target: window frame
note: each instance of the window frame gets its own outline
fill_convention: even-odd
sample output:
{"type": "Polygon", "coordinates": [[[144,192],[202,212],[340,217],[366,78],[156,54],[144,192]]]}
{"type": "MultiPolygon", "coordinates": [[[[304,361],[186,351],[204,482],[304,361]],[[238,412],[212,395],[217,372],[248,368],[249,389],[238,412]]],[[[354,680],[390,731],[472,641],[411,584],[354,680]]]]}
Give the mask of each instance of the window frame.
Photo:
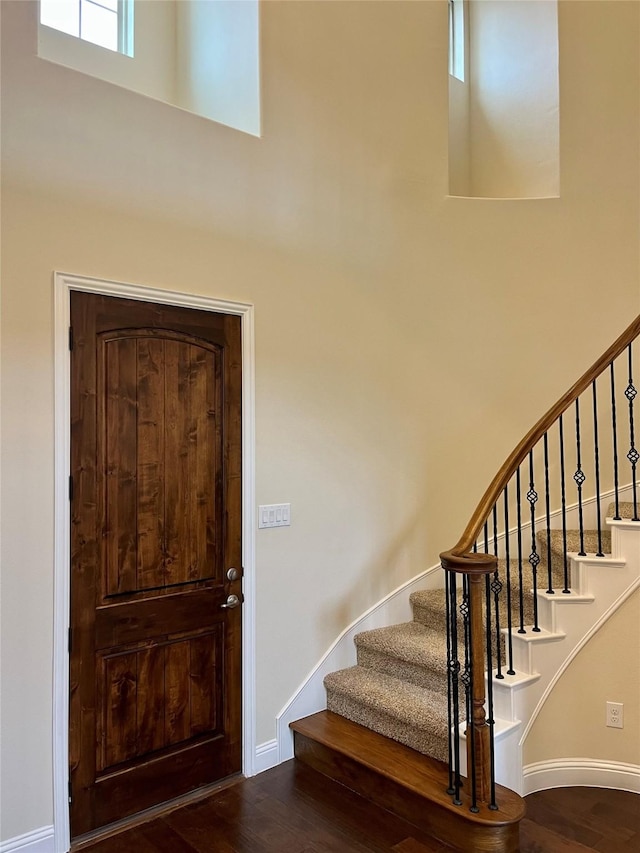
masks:
{"type": "Polygon", "coordinates": [[[39,0],[38,7],[38,19],[40,25],[77,39],[87,44],[133,58],[134,52],[134,0],[117,0],[116,8],[112,9],[99,0],[57,0],[58,3],[65,2],[71,7],[77,7],[77,32],[73,32],[57,27],[51,23],[43,22],[43,5],[47,0],[39,0]],[[117,44],[113,47],[96,42],[82,34],[83,9],[88,5],[103,9],[108,12],[116,15],[117,25],[117,44]]]}
{"type": "Polygon", "coordinates": [[[449,26],[449,75],[464,83],[466,76],[466,11],[465,6],[466,0],[448,0],[449,26]]]}

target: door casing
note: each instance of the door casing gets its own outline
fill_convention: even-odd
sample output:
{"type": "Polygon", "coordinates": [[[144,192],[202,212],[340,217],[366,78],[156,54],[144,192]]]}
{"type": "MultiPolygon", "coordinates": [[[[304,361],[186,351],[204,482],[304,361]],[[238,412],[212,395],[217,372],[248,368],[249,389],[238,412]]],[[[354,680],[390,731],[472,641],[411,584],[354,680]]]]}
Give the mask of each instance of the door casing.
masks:
{"type": "Polygon", "coordinates": [[[53,276],[54,298],[54,603],[53,670],[53,761],[54,841],[56,853],[67,853],[70,843],[70,832],[68,802],[68,780],[69,661],[68,648],[70,577],[70,514],[69,491],[70,457],[70,353],[69,349],[70,293],[75,290],[241,316],[243,389],[242,394],[242,466],[243,587],[244,597],[242,659],[243,675],[243,775],[254,776],[256,744],[255,705],[255,526],[253,509],[255,501],[255,391],[253,306],[249,304],[119,282],[55,272],[53,276]]]}

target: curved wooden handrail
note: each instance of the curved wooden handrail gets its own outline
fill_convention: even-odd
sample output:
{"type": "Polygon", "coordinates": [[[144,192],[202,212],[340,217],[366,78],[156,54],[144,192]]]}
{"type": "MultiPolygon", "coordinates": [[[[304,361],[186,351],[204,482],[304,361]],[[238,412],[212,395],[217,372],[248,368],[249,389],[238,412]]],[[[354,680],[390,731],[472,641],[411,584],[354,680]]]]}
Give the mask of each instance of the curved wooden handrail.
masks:
{"type": "MultiPolygon", "coordinates": [[[[476,508],[460,540],[451,550],[442,554],[441,559],[448,564],[451,569],[471,573],[472,569],[467,562],[466,570],[461,567],[466,563],[461,563],[456,567],[451,557],[461,558],[465,554],[465,561],[474,562],[476,557],[485,556],[468,553],[476,540],[490,512],[519,466],[532,449],[556,421],[609,365],[640,333],[640,314],[608,349],[583,375],[539,420],[517,445],[505,461],[490,484],[476,508]]],[[[486,572],[488,568],[479,566],[475,571],[486,572]]]]}

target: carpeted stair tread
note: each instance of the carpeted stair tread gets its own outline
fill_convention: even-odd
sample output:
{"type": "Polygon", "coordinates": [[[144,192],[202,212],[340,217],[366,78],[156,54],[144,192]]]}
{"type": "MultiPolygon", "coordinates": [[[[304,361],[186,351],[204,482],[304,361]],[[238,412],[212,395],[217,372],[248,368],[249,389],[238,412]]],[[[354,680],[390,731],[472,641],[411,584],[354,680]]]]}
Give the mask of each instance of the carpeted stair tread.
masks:
{"type": "Polygon", "coordinates": [[[448,715],[446,690],[438,691],[429,690],[362,666],[356,666],[326,675],[324,682],[327,693],[327,708],[357,723],[440,760],[447,760],[448,750],[448,715]]]}
{"type": "Polygon", "coordinates": [[[419,590],[410,594],[410,602],[412,609],[414,621],[438,631],[444,631],[446,627],[445,592],[444,589],[435,589],[433,590],[419,590]]]}
{"type": "MultiPolygon", "coordinates": [[[[635,514],[634,511],[634,506],[633,502],[619,501],[618,510],[619,510],[618,514],[620,519],[633,519],[635,514]]],[[[609,518],[614,518],[616,514],[616,509],[615,500],[609,504],[606,515],[609,518]]]]}
{"type": "MultiPolygon", "coordinates": [[[[549,531],[550,535],[552,558],[552,564],[554,571],[558,571],[558,563],[564,563],[565,542],[562,530],[553,529],[549,531]]],[[[598,530],[583,530],[583,536],[584,550],[585,554],[593,555],[598,553],[598,530]]],[[[566,534],[566,552],[571,553],[578,553],[581,549],[581,538],[578,530],[568,530],[566,534]]],[[[601,536],[602,554],[611,554],[611,533],[609,529],[602,529],[601,536]]],[[[540,556],[545,560],[547,556],[547,530],[540,530],[536,535],[540,544],[540,556]]]]}
{"type": "Polygon", "coordinates": [[[357,634],[354,639],[358,650],[362,648],[368,648],[384,654],[390,655],[406,662],[442,669],[446,673],[446,638],[438,631],[414,621],[372,630],[357,634]]]}
{"type": "Polygon", "coordinates": [[[358,665],[384,673],[422,687],[435,690],[446,690],[447,678],[447,665],[446,636],[443,630],[429,627],[415,621],[363,632],[355,636],[358,665]]]}
{"type": "MultiPolygon", "coordinates": [[[[414,620],[435,629],[444,630],[445,622],[445,594],[443,589],[437,590],[420,590],[410,594],[410,602],[413,609],[414,620]]],[[[522,576],[524,624],[533,624],[534,617],[533,598],[531,591],[533,587],[533,572],[528,562],[522,565],[522,576]]],[[[518,561],[510,561],[512,621],[519,620],[519,599],[520,579],[518,561]]],[[[501,627],[508,625],[506,585],[499,597],[499,610],[501,627]]],[[[546,590],[548,581],[546,569],[538,568],[538,590],[546,590]]],[[[504,584],[506,580],[506,561],[499,559],[499,576],[504,584]]],[[[561,588],[562,584],[561,577],[554,574],[554,585],[561,588]]],[[[458,592],[458,602],[461,603],[461,594],[458,592]]]]}

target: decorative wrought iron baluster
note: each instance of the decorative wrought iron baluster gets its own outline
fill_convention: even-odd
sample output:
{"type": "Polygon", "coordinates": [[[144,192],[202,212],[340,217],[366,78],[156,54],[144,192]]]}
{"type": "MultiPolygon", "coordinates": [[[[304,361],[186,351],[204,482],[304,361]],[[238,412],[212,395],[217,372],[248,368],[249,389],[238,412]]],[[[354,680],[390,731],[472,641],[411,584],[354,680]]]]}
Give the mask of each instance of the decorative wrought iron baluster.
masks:
{"type": "Polygon", "coordinates": [[[511,582],[510,549],[509,515],[508,500],[508,484],[504,490],[505,541],[506,574],[507,606],[507,623],[508,667],[507,674],[514,675],[515,671],[513,667],[512,621],[511,604],[511,582]]]}
{"type": "Polygon", "coordinates": [[[519,608],[520,626],[517,633],[525,634],[524,621],[523,575],[522,527],[521,508],[521,484],[520,467],[517,468],[516,475],[516,491],[517,513],[517,534],[518,556],[519,594],[519,608]]]}
{"type": "Polygon", "coordinates": [[[596,380],[595,379],[592,383],[593,413],[594,441],[594,457],[596,496],[597,529],[598,549],[596,555],[598,557],[605,557],[602,548],[602,527],[600,497],[600,478],[599,455],[598,420],[596,380]]]}
{"type": "Polygon", "coordinates": [[[619,481],[618,458],[617,426],[616,417],[615,370],[613,360],[610,364],[611,409],[612,413],[612,433],[613,451],[614,483],[615,507],[615,511],[614,520],[620,520],[619,507],[619,481]]]}
{"type": "MultiPolygon", "coordinates": [[[[489,809],[497,811],[496,796],[495,769],[495,754],[494,733],[495,727],[493,693],[493,677],[492,644],[493,632],[491,628],[491,594],[495,581],[492,583],[488,574],[485,579],[486,601],[486,616],[487,666],[487,692],[488,714],[487,724],[490,731],[489,743],[490,747],[490,796],[489,809]]],[[[499,631],[497,631],[498,641],[497,651],[498,661],[498,672],[500,669],[500,650],[499,631]]],[[[504,678],[499,673],[496,678],[504,678]]],[[[497,608],[496,609],[496,619],[498,619],[497,608]]],[[[496,510],[494,506],[494,519],[496,510]]],[[[497,534],[496,536],[496,548],[497,546],[497,534]]],[[[497,530],[497,522],[495,529],[497,530]]]]}
{"type": "Polygon", "coordinates": [[[450,614],[450,579],[448,570],[444,570],[445,576],[445,607],[446,629],[447,663],[447,696],[448,702],[447,706],[448,718],[448,758],[449,784],[446,792],[451,795],[455,792],[454,781],[454,764],[452,734],[453,728],[453,702],[450,664],[452,657],[450,614]]]}
{"type": "Polygon", "coordinates": [[[563,561],[564,583],[563,594],[570,594],[571,591],[568,586],[569,580],[568,554],[567,551],[567,523],[566,500],[566,486],[565,465],[564,442],[563,415],[561,414],[559,418],[559,441],[560,463],[561,495],[562,519],[563,547],[563,561]]]}
{"type": "MultiPolygon", "coordinates": [[[[499,604],[499,597],[503,587],[497,567],[490,585],[494,596],[495,613],[496,659],[496,666],[497,670],[495,678],[499,679],[504,679],[502,672],[502,658],[499,604]]],[[[496,503],[493,508],[493,537],[494,555],[498,558],[498,511],[496,503]]],[[[489,633],[489,622],[487,622],[487,630],[489,633]]],[[[487,576],[487,584],[489,584],[489,576],[487,576]]],[[[493,670],[489,666],[489,674],[493,670]]]]}
{"type": "Polygon", "coordinates": [[[467,728],[466,732],[467,742],[472,745],[467,754],[471,756],[471,767],[467,767],[467,777],[471,779],[471,812],[477,812],[476,754],[473,746],[475,742],[475,723],[473,711],[473,651],[471,639],[469,592],[469,582],[466,575],[463,575],[463,594],[460,612],[463,618],[464,632],[465,666],[461,679],[465,687],[467,722],[467,728]]]}
{"type": "Polygon", "coordinates": [[[447,792],[453,795],[453,804],[458,805],[463,804],[460,798],[461,780],[459,729],[460,710],[459,706],[460,676],[460,664],[458,650],[458,617],[457,594],[457,575],[453,572],[446,572],[449,578],[448,593],[449,597],[448,606],[448,635],[450,634],[450,642],[448,660],[448,677],[450,688],[453,721],[450,730],[450,738],[453,748],[453,789],[447,792]]]}
{"type": "Polygon", "coordinates": [[[529,562],[532,568],[533,578],[533,599],[534,619],[533,632],[539,632],[538,617],[537,586],[537,570],[540,560],[537,550],[536,541],[536,530],[535,507],[538,500],[538,495],[535,489],[534,480],[534,468],[533,449],[529,454],[529,471],[530,477],[529,490],[526,497],[530,504],[532,550],[529,556],[529,562]]]}
{"type": "Polygon", "coordinates": [[[548,435],[545,431],[544,438],[544,457],[545,479],[545,498],[546,520],[547,554],[547,571],[548,581],[547,594],[554,594],[552,575],[551,542],[550,511],[549,465],[548,435]]]}
{"type": "Polygon", "coordinates": [[[580,547],[579,556],[585,556],[584,541],[583,503],[582,502],[582,490],[586,477],[582,470],[581,461],[581,446],[580,423],[580,412],[579,397],[576,400],[576,437],[577,459],[577,469],[573,478],[577,486],[578,492],[579,531],[580,541],[580,547]]]}
{"type": "Polygon", "coordinates": [[[638,522],[638,503],[636,473],[636,468],[640,455],[635,446],[634,421],[634,402],[637,392],[633,382],[632,347],[631,342],[628,347],[628,362],[629,382],[625,392],[629,405],[630,449],[627,456],[632,468],[633,506],[634,513],[633,520],[638,522]]]}

